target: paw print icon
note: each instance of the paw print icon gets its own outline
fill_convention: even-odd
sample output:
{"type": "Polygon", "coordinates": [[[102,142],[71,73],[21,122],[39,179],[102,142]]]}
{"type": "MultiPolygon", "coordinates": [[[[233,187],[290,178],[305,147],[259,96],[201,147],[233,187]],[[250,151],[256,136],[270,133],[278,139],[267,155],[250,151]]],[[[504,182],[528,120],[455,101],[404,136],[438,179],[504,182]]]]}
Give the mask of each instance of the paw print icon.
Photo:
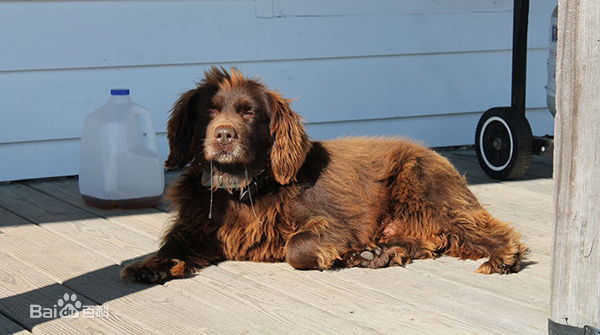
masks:
{"type": "Polygon", "coordinates": [[[60,309],[58,313],[60,317],[77,317],[79,314],[79,310],[82,306],[81,302],[77,300],[77,294],[71,294],[65,293],[63,297],[58,300],[57,304],[60,309]]]}

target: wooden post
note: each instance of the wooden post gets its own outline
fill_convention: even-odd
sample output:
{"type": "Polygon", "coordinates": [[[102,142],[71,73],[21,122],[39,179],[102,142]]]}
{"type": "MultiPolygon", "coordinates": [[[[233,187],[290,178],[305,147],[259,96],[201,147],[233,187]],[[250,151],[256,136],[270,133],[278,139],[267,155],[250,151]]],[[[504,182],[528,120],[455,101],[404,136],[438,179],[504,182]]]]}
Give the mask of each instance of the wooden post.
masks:
{"type": "Polygon", "coordinates": [[[549,334],[597,334],[600,327],[600,0],[559,0],[558,22],[557,79],[557,111],[555,123],[554,199],[555,213],[549,334]]]}

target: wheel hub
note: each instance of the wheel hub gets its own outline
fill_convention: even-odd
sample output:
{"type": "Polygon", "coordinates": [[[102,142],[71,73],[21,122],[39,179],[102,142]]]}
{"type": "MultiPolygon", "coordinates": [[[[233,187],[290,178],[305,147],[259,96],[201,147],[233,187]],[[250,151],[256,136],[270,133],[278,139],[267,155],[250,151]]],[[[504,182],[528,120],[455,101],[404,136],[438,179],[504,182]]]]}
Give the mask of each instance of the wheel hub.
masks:
{"type": "Polygon", "coordinates": [[[496,116],[495,116],[488,119],[482,128],[480,143],[484,160],[489,168],[495,171],[500,171],[508,165],[512,156],[513,145],[509,127],[504,120],[496,116]]]}
{"type": "Polygon", "coordinates": [[[493,140],[492,145],[494,149],[499,150],[502,148],[502,144],[503,142],[501,138],[498,137],[493,140]]]}

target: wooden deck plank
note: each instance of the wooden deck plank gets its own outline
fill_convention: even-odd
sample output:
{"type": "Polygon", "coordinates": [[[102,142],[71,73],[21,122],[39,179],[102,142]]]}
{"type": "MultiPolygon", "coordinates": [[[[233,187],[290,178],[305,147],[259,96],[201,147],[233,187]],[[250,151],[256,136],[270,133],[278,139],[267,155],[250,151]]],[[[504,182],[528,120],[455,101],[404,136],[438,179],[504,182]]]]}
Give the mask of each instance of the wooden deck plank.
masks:
{"type": "MultiPolygon", "coordinates": [[[[538,321],[538,326],[542,326],[543,316],[547,314],[546,301],[537,299],[535,300],[521,301],[547,290],[549,284],[539,280],[532,282],[521,275],[517,276],[486,276],[474,273],[468,263],[477,262],[465,262],[460,266],[461,261],[448,258],[443,258],[436,260],[429,260],[417,261],[402,268],[397,267],[378,270],[375,277],[365,269],[351,269],[346,272],[341,271],[328,278],[323,274],[315,272],[309,272],[314,276],[324,277],[325,280],[338,283],[340,279],[346,281],[345,286],[351,281],[355,284],[367,286],[372,289],[414,304],[419,308],[454,319],[463,321],[474,327],[486,328],[488,332],[523,334],[522,330],[513,332],[495,324],[495,318],[511,320],[507,315],[497,314],[495,309],[502,310],[509,308],[520,310],[521,315],[525,320],[529,320],[534,315],[538,321]],[[545,286],[535,288],[534,292],[527,292],[527,288],[518,289],[517,285],[522,285],[526,282],[530,288],[538,284],[545,286]],[[507,287],[510,287],[511,296],[507,296],[507,287]],[[495,302],[489,306],[484,304],[491,301],[495,302]],[[445,262],[456,267],[445,266],[445,262]],[[355,277],[358,271],[359,275],[355,277]]],[[[527,325],[530,321],[526,321],[522,323],[527,325]]]]}
{"type": "Polygon", "coordinates": [[[51,278],[58,283],[62,283],[68,279],[83,275],[98,269],[116,265],[114,261],[95,252],[72,242],[55,233],[40,226],[31,223],[26,220],[0,208],[0,222],[8,222],[12,224],[0,224],[1,237],[0,242],[0,249],[26,264],[30,264],[34,268],[51,278]]]}
{"type": "Polygon", "coordinates": [[[14,222],[1,228],[0,249],[14,251],[14,256],[30,266],[32,271],[38,271],[65,287],[85,296],[95,302],[108,306],[111,312],[118,313],[129,322],[145,328],[144,332],[180,334],[185,333],[212,333],[216,329],[225,333],[238,333],[248,331],[262,333],[274,328],[266,325],[256,325],[253,319],[231,310],[228,303],[215,301],[201,302],[184,297],[176,291],[160,285],[154,286],[122,282],[119,277],[119,271],[123,268],[93,252],[62,238],[58,235],[39,226],[31,224],[0,208],[0,222],[14,222]],[[53,241],[52,247],[48,247],[47,241],[53,241]]]}
{"type": "Polygon", "coordinates": [[[356,268],[336,272],[336,280],[358,283],[366,287],[415,304],[422,308],[479,326],[487,329],[491,332],[514,334],[538,334],[547,328],[547,314],[542,311],[524,306],[511,303],[485,291],[472,287],[464,283],[457,283],[443,280],[437,275],[406,268],[393,267],[376,270],[378,275],[372,274],[373,270],[356,268]]]}
{"type": "Polygon", "coordinates": [[[554,216],[551,206],[552,202],[550,198],[537,197],[528,190],[520,190],[513,188],[507,188],[502,184],[481,184],[470,186],[470,188],[487,210],[495,217],[502,221],[509,222],[518,232],[522,234],[523,240],[530,250],[526,257],[526,267],[520,272],[546,280],[548,280],[551,266],[550,262],[553,220],[554,216]]]}
{"type": "Polygon", "coordinates": [[[538,193],[551,198],[553,194],[554,182],[552,178],[539,178],[535,179],[520,179],[501,182],[508,186],[524,189],[538,193]]]}
{"type": "MultiPolygon", "coordinates": [[[[529,255],[535,255],[546,256],[545,261],[545,268],[549,270],[550,264],[549,256],[551,255],[552,227],[554,215],[545,210],[545,204],[539,204],[539,206],[531,206],[527,204],[527,199],[519,198],[502,199],[500,195],[494,195],[474,189],[474,193],[478,196],[481,201],[485,203],[493,203],[493,206],[483,205],[491,214],[502,221],[509,222],[523,236],[523,240],[532,251],[529,255]]],[[[543,264],[535,264],[536,268],[543,264]]]]}
{"type": "Polygon", "coordinates": [[[485,184],[503,184],[507,186],[512,186],[517,187],[548,196],[552,196],[553,192],[552,171],[552,161],[546,158],[540,158],[534,159],[528,173],[521,177],[515,180],[505,181],[501,181],[495,180],[486,175],[478,164],[477,159],[473,150],[459,150],[455,151],[444,151],[440,153],[449,159],[452,164],[456,167],[459,172],[465,174],[470,185],[485,184]],[[543,172],[536,172],[541,170],[543,172]]]}
{"type": "MultiPolygon", "coordinates": [[[[549,283],[551,226],[553,218],[551,194],[553,183],[547,160],[535,160],[532,172],[517,181],[501,182],[492,180],[481,171],[472,150],[443,152],[469,180],[470,188],[492,215],[501,220],[513,223],[532,250],[525,268],[519,274],[506,276],[484,276],[473,272],[482,261],[460,261],[450,257],[414,262],[406,267],[375,270],[349,269],[338,271],[297,271],[285,264],[229,262],[207,268],[194,277],[153,286],[121,282],[118,277],[119,265],[156,250],[160,233],[171,217],[164,202],[157,209],[104,211],[87,207],[79,196],[76,179],[47,180],[0,185],[0,205],[9,209],[0,209],[0,250],[17,264],[23,281],[31,273],[44,279],[28,290],[0,295],[0,333],[2,329],[2,314],[10,299],[19,299],[21,305],[38,295],[50,302],[58,290],[69,289],[96,304],[105,304],[116,314],[113,322],[93,326],[119,329],[120,321],[129,324],[133,332],[244,333],[276,334],[288,331],[295,333],[425,333],[484,334],[515,333],[524,334],[544,332],[546,324],[549,283]]],[[[58,318],[35,325],[34,332],[49,333],[64,329],[72,333],[81,326],[58,318]]],[[[171,183],[182,172],[173,171],[166,174],[166,184],[171,183]]],[[[0,272],[0,284],[14,269],[5,266],[0,272]]]]}
{"type": "MultiPolygon", "coordinates": [[[[551,232],[554,213],[552,206],[552,192],[554,183],[551,178],[540,178],[532,180],[526,179],[500,182],[487,177],[479,167],[472,152],[473,157],[469,157],[468,163],[462,162],[459,170],[475,176],[479,179],[468,186],[485,207],[495,216],[502,220],[510,221],[515,218],[530,219],[527,223],[518,228],[528,231],[534,230],[538,236],[540,232],[551,232]]],[[[455,157],[462,157],[463,154],[457,154],[451,152],[446,154],[453,162],[455,157]]],[[[552,164],[547,159],[544,164],[552,164]]],[[[466,151],[462,149],[459,153],[466,151]]],[[[473,150],[465,150],[468,152],[473,150]]],[[[523,222],[524,220],[517,220],[523,222]]]]}
{"type": "Polygon", "coordinates": [[[458,320],[449,318],[442,315],[422,310],[419,306],[375,291],[365,290],[364,286],[354,283],[345,283],[341,285],[335,279],[335,271],[324,271],[320,277],[316,277],[312,274],[318,271],[299,271],[284,263],[275,264],[240,262],[227,262],[219,265],[219,267],[243,279],[278,290],[285,294],[314,305],[348,320],[376,328],[379,333],[389,334],[410,333],[436,334],[445,333],[478,334],[486,333],[486,329],[468,324],[458,320]]]}
{"type": "Polygon", "coordinates": [[[133,209],[129,210],[113,209],[106,210],[88,206],[84,203],[79,194],[78,183],[76,179],[61,179],[49,181],[47,180],[26,182],[27,185],[35,189],[64,201],[84,211],[108,220],[129,229],[145,235],[153,239],[158,240],[160,234],[166,227],[171,219],[171,215],[157,209],[153,208],[133,209]]]}
{"type": "Polygon", "coordinates": [[[71,295],[76,293],[76,300],[81,302],[85,306],[89,305],[93,306],[98,305],[89,299],[43,275],[43,274],[20,262],[3,252],[0,252],[0,263],[4,266],[0,267],[0,308],[5,315],[36,332],[51,334],[87,334],[110,333],[122,333],[141,334],[147,331],[121,319],[117,313],[109,313],[109,317],[95,318],[30,318],[30,305],[35,304],[47,308],[53,308],[58,305],[58,300],[66,294],[71,295]]]}
{"type": "Polygon", "coordinates": [[[160,285],[151,285],[123,282],[119,278],[120,267],[115,267],[103,269],[69,280],[65,284],[84,292],[94,299],[104,300],[109,299],[106,303],[110,308],[118,311],[139,322],[143,322],[145,327],[150,327],[153,333],[184,334],[193,334],[197,333],[206,334],[269,333],[273,333],[272,325],[258,325],[250,316],[240,313],[224,301],[213,301],[198,299],[192,299],[173,289],[160,285]]]}
{"type": "Polygon", "coordinates": [[[486,292],[500,299],[510,303],[541,311],[547,313],[548,299],[548,294],[550,287],[550,282],[547,278],[548,274],[543,278],[534,275],[530,275],[526,268],[521,272],[516,275],[484,275],[473,272],[485,260],[473,261],[463,261],[450,257],[443,257],[433,260],[418,260],[406,266],[411,270],[417,271],[421,273],[436,276],[442,280],[453,282],[458,285],[462,285],[486,292]],[[510,294],[507,294],[507,288],[510,288],[510,294]]]}
{"type": "MultiPolygon", "coordinates": [[[[526,179],[537,178],[551,178],[553,171],[553,166],[552,159],[547,157],[537,156],[533,155],[531,160],[529,168],[525,175],[526,179]]],[[[450,150],[441,152],[448,152],[451,156],[461,157],[465,159],[469,159],[479,166],[478,163],[475,150],[473,147],[468,149],[450,150]]]]}
{"type": "Polygon", "coordinates": [[[251,318],[258,324],[276,328],[278,333],[309,334],[313,333],[324,334],[338,334],[342,329],[351,334],[375,333],[382,330],[367,325],[349,320],[327,309],[316,306],[307,301],[300,300],[273,286],[250,280],[237,274],[226,271],[220,265],[209,267],[201,271],[194,278],[169,282],[166,285],[194,299],[200,299],[223,303],[251,318]]]}
{"type": "MultiPolygon", "coordinates": [[[[79,198],[71,196],[74,190],[73,183],[68,183],[62,182],[61,185],[51,185],[54,183],[43,182],[38,183],[29,183],[31,187],[41,190],[47,193],[53,192],[59,195],[66,196],[67,201],[77,206],[85,206],[79,198]]],[[[302,303],[298,303],[294,304],[293,300],[287,299],[281,303],[281,306],[288,305],[297,305],[290,309],[294,311],[301,309],[306,315],[304,324],[313,326],[315,322],[309,322],[323,315],[323,311],[302,303]]],[[[260,301],[260,295],[265,295],[265,290],[256,291],[253,297],[255,300],[248,302],[248,296],[243,289],[239,289],[236,286],[230,287],[230,296],[237,299],[240,297],[246,297],[245,303],[249,303],[255,308],[257,301],[260,301]]],[[[269,324],[272,328],[277,322],[272,321],[281,319],[281,312],[287,310],[282,307],[278,308],[275,306],[270,309],[270,313],[263,311],[265,315],[274,314],[269,324]]],[[[118,222],[125,216],[110,217],[100,210],[97,211],[91,210],[100,215],[106,215],[110,221],[118,222]]],[[[276,292],[271,292],[269,303],[274,305],[274,299],[282,297],[282,295],[276,292]]],[[[340,327],[343,323],[342,319],[337,321],[335,315],[330,315],[326,318],[331,322],[336,321],[340,327]]],[[[289,331],[290,325],[289,323],[278,330],[281,331],[289,331]]],[[[315,328],[309,330],[313,332],[318,331],[324,331],[321,325],[315,328]]],[[[178,281],[168,284],[172,285],[180,291],[181,288],[177,286],[178,281]]],[[[212,300],[222,301],[226,297],[221,294],[220,299],[216,298],[212,300]]],[[[235,305],[235,300],[229,298],[230,302],[226,305],[235,305]]],[[[254,315],[253,320],[260,320],[260,314],[254,315]]],[[[295,314],[296,319],[300,319],[300,315],[295,314]]],[[[365,329],[372,332],[375,329],[365,329]]],[[[148,229],[156,228],[154,225],[148,229]]],[[[263,303],[262,306],[270,306],[263,303]]],[[[329,330],[333,332],[333,328],[329,330]]]]}
{"type": "Polygon", "coordinates": [[[123,260],[134,258],[155,251],[157,244],[155,239],[143,235],[107,220],[96,216],[20,183],[0,186],[0,205],[26,219],[56,233],[73,242],[97,252],[119,263],[123,260]]]}
{"type": "Polygon", "coordinates": [[[535,229],[539,232],[549,233],[552,229],[552,224],[554,215],[549,205],[550,199],[544,201],[532,198],[525,195],[508,191],[499,187],[490,187],[487,185],[477,185],[470,188],[472,192],[476,195],[484,207],[493,215],[501,220],[516,219],[520,222],[528,222],[521,228],[530,229],[535,229]]]}
{"type": "MultiPolygon", "coordinates": [[[[443,278],[444,283],[455,287],[439,291],[441,284],[430,284],[438,292],[428,295],[429,302],[423,301],[424,305],[450,307],[451,304],[434,299],[445,292],[454,290],[460,298],[471,297],[472,301],[477,301],[471,290],[478,292],[487,300],[500,299],[512,305],[517,305],[524,308],[521,318],[538,320],[533,329],[525,324],[523,329],[502,325],[497,324],[494,329],[500,332],[516,333],[537,332],[545,328],[546,324],[548,294],[549,290],[549,254],[553,213],[551,207],[551,190],[553,186],[551,179],[537,180],[542,188],[528,180],[513,182],[503,182],[493,181],[482,172],[473,156],[464,159],[451,153],[446,155],[457,167],[462,172],[467,174],[471,189],[483,203],[488,202],[488,210],[499,219],[513,222],[518,231],[526,231],[529,245],[536,244],[532,254],[536,264],[530,265],[516,276],[483,276],[469,272],[462,273],[449,269],[445,269],[445,263],[463,268],[472,267],[473,271],[480,262],[462,262],[449,258],[444,258],[433,261],[417,261],[407,267],[413,277],[415,271],[424,276],[443,278]],[[508,288],[515,297],[506,299],[508,288]],[[525,302],[512,302],[513,299],[529,299],[525,302]]],[[[463,320],[482,320],[480,324],[491,325],[495,324],[490,320],[485,322],[485,315],[479,314],[478,305],[471,306],[467,304],[462,307],[468,312],[472,310],[477,313],[470,315],[456,315],[463,320]]],[[[514,317],[498,316],[494,318],[513,320],[514,317]]],[[[377,276],[378,282],[384,283],[383,276],[377,276]]],[[[549,169],[544,167],[545,171],[541,175],[547,176],[549,169]]],[[[423,278],[416,278],[412,282],[419,282],[423,278]]],[[[351,277],[345,272],[346,279],[350,281],[351,277]]],[[[541,162],[537,164],[548,164],[548,162],[541,162]]]]}
{"type": "Polygon", "coordinates": [[[512,204],[527,210],[549,214],[553,213],[551,206],[552,197],[541,193],[533,192],[523,189],[515,187],[502,183],[493,183],[489,184],[481,184],[469,186],[473,193],[481,195],[488,195],[491,200],[502,200],[501,204],[512,204]]]}
{"type": "Polygon", "coordinates": [[[32,334],[31,333],[3,315],[1,313],[0,316],[0,334],[22,335],[32,334]]]}

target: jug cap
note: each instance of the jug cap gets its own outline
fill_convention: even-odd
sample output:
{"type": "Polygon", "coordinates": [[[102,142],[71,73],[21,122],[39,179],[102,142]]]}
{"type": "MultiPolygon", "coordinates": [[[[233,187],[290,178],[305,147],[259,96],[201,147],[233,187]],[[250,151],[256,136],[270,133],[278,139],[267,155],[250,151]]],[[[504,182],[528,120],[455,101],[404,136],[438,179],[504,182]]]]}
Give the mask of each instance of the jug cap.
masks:
{"type": "Polygon", "coordinates": [[[110,92],[111,95],[114,96],[127,96],[130,94],[130,90],[128,89],[111,89],[110,92]]]}

